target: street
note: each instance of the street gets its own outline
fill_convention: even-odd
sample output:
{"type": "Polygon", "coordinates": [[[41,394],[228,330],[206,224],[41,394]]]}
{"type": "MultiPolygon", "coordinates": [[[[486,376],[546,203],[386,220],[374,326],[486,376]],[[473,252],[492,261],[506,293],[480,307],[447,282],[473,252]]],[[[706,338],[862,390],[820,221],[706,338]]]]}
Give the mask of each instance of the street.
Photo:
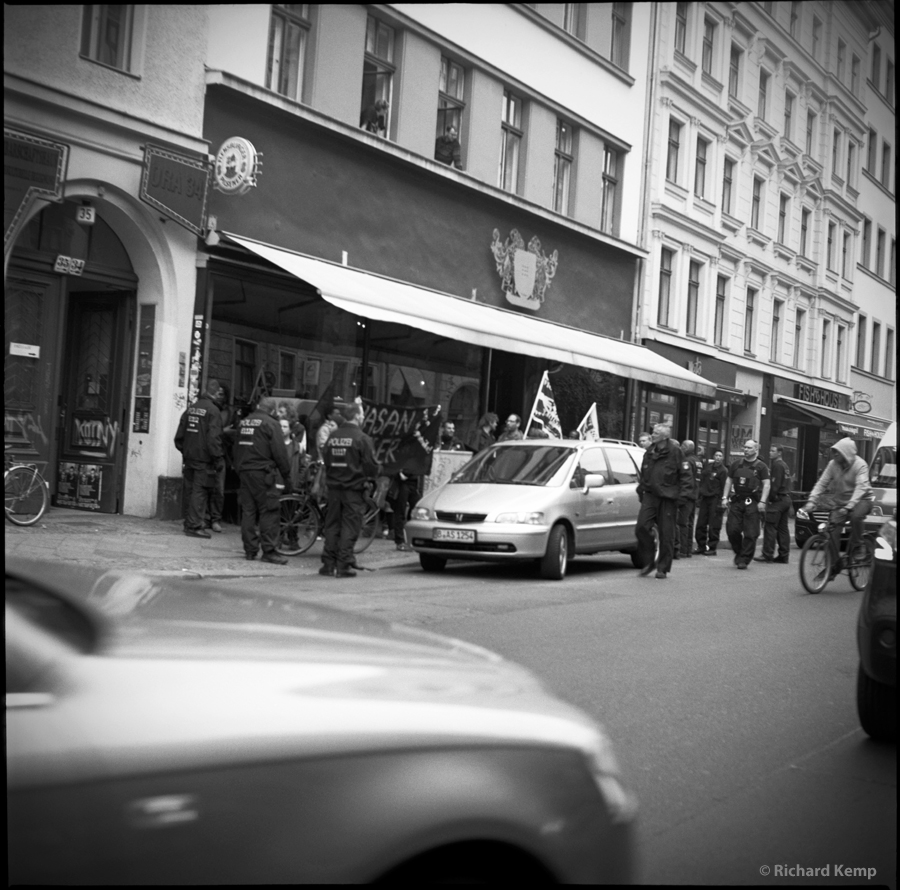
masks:
{"type": "Polygon", "coordinates": [[[794,882],[818,872],[817,882],[896,884],[896,748],[871,743],[859,727],[855,710],[856,616],[860,597],[842,575],[819,596],[807,596],[798,581],[795,548],[790,567],[754,564],[748,572],[735,572],[728,550],[716,557],[677,561],[668,580],[639,579],[627,556],[613,554],[573,562],[565,582],[540,581],[531,565],[505,567],[451,562],[443,574],[427,574],[414,564],[381,568],[354,579],[266,578],[265,588],[428,629],[483,645],[531,668],[555,692],[589,712],[608,728],[624,771],[640,802],[640,879],[642,883],[758,884],[794,882]]]}

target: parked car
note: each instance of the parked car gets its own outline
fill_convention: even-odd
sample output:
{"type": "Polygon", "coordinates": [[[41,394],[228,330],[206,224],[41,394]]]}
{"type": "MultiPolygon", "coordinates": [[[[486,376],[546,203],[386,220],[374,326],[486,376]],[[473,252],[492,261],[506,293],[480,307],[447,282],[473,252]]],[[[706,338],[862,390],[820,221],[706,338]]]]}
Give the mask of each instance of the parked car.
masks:
{"type": "Polygon", "coordinates": [[[862,599],[857,623],[857,639],[860,658],[857,683],[857,708],[861,726],[875,740],[897,741],[897,673],[896,644],[897,588],[896,570],[897,564],[897,519],[889,519],[883,524],[877,539],[872,571],[862,599]]]}
{"type": "Polygon", "coordinates": [[[199,582],[152,580],[134,575],[8,559],[6,566],[8,872],[10,883],[153,884],[427,882],[627,882],[634,879],[632,846],[635,801],[623,783],[606,735],[586,715],[549,695],[527,670],[463,642],[250,589],[235,592],[199,582]]]}
{"type": "MultiPolygon", "coordinates": [[[[897,493],[896,423],[891,423],[881,440],[869,467],[870,483],[874,491],[875,497],[871,511],[864,521],[866,531],[876,532],[883,524],[885,517],[896,515],[897,493]]],[[[802,547],[808,538],[815,533],[820,523],[827,520],[830,510],[816,509],[806,520],[796,515],[795,522],[795,540],[798,547],[802,547]]],[[[803,493],[792,493],[792,501],[795,512],[803,507],[808,499],[808,492],[803,493]]],[[[849,538],[849,525],[845,525],[842,534],[842,550],[849,538]]]]}
{"type": "Polygon", "coordinates": [[[474,457],[442,486],[421,498],[406,526],[409,543],[419,554],[424,571],[442,571],[449,559],[509,562],[525,559],[537,561],[542,577],[559,580],[565,576],[568,561],[575,556],[614,550],[630,554],[635,566],[641,567],[636,550],[635,526],[640,506],[636,490],[643,450],[632,443],[549,439],[497,443],[474,457]]]}

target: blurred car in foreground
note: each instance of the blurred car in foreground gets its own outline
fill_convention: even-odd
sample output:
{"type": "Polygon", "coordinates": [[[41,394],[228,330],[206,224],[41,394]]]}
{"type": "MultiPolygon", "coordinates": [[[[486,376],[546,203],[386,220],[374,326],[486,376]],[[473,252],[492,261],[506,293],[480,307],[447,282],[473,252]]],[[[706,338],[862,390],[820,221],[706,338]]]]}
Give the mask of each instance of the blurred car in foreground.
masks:
{"type": "Polygon", "coordinates": [[[535,560],[543,577],[558,580],[565,577],[567,562],[575,556],[614,550],[630,554],[635,567],[640,567],[636,550],[635,525],[640,507],[636,490],[643,450],[633,443],[550,439],[497,443],[476,456],[439,488],[425,495],[413,510],[406,528],[408,541],[419,554],[421,565],[427,571],[442,571],[448,559],[500,561],[535,560]]]}
{"type": "Polygon", "coordinates": [[[868,735],[877,740],[897,741],[897,685],[896,634],[897,599],[896,575],[897,559],[897,519],[891,519],[884,523],[877,538],[872,571],[862,599],[857,623],[857,639],[860,658],[857,682],[857,707],[861,726],[868,735]]]}
{"type": "Polygon", "coordinates": [[[586,715],[550,696],[527,670],[463,642],[257,591],[236,592],[189,581],[155,581],[139,576],[8,559],[6,569],[8,854],[10,883],[311,883],[505,881],[595,883],[632,881],[633,798],[623,785],[607,737],[586,715]]]}

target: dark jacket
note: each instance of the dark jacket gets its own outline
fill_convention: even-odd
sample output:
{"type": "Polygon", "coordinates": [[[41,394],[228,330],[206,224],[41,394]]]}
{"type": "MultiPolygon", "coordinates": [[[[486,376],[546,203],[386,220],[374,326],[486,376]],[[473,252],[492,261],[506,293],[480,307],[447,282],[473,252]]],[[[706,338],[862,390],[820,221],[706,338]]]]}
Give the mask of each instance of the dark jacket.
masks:
{"type": "Polygon", "coordinates": [[[206,469],[211,464],[221,464],[224,459],[222,440],[222,424],[220,408],[207,393],[204,393],[182,414],[174,441],[176,448],[182,453],[184,465],[192,469],[206,469]]]}
{"type": "Polygon", "coordinates": [[[279,423],[267,413],[257,409],[240,422],[237,441],[234,447],[234,464],[237,472],[278,470],[283,480],[291,480],[291,468],[279,423]]]}
{"type": "Polygon", "coordinates": [[[769,496],[769,501],[782,500],[788,497],[791,489],[791,481],[792,477],[788,466],[781,458],[777,458],[772,461],[770,468],[771,480],[771,484],[769,496]]]}
{"type": "Polygon", "coordinates": [[[752,461],[740,458],[731,465],[728,474],[732,481],[730,496],[733,501],[749,497],[752,500],[758,502],[761,496],[764,481],[770,478],[767,465],[757,458],[752,461]]]}
{"type": "Polygon", "coordinates": [[[322,458],[325,464],[327,484],[329,488],[349,490],[362,490],[367,480],[376,477],[381,472],[381,468],[375,456],[372,439],[357,425],[352,423],[343,423],[329,435],[322,452],[322,458]]]}
{"type": "Polygon", "coordinates": [[[685,457],[685,459],[690,465],[690,469],[692,482],[691,493],[688,500],[696,501],[699,496],[700,480],[702,469],[702,462],[694,453],[685,457]]]}
{"type": "Polygon", "coordinates": [[[701,498],[714,497],[720,501],[724,493],[725,482],[728,477],[728,468],[723,464],[717,466],[711,459],[701,469],[699,494],[701,498]]]}
{"type": "Polygon", "coordinates": [[[640,497],[648,493],[661,498],[673,500],[688,499],[692,497],[694,481],[690,463],[684,456],[680,448],[672,444],[670,438],[654,444],[644,453],[637,492],[640,497]]]}
{"type": "Polygon", "coordinates": [[[471,434],[467,443],[469,448],[476,454],[484,450],[494,443],[495,439],[491,432],[480,428],[471,434]]]}

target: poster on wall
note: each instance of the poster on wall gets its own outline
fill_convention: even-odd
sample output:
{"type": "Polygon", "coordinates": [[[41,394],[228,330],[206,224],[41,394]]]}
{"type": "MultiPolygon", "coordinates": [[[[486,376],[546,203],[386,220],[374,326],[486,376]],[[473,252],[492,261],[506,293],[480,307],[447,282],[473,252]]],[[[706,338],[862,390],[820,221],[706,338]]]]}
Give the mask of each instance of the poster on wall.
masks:
{"type": "Polygon", "coordinates": [[[115,470],[113,466],[94,463],[81,463],[61,460],[58,465],[57,480],[56,506],[69,507],[101,512],[116,512],[115,487],[113,483],[115,470]]]}

